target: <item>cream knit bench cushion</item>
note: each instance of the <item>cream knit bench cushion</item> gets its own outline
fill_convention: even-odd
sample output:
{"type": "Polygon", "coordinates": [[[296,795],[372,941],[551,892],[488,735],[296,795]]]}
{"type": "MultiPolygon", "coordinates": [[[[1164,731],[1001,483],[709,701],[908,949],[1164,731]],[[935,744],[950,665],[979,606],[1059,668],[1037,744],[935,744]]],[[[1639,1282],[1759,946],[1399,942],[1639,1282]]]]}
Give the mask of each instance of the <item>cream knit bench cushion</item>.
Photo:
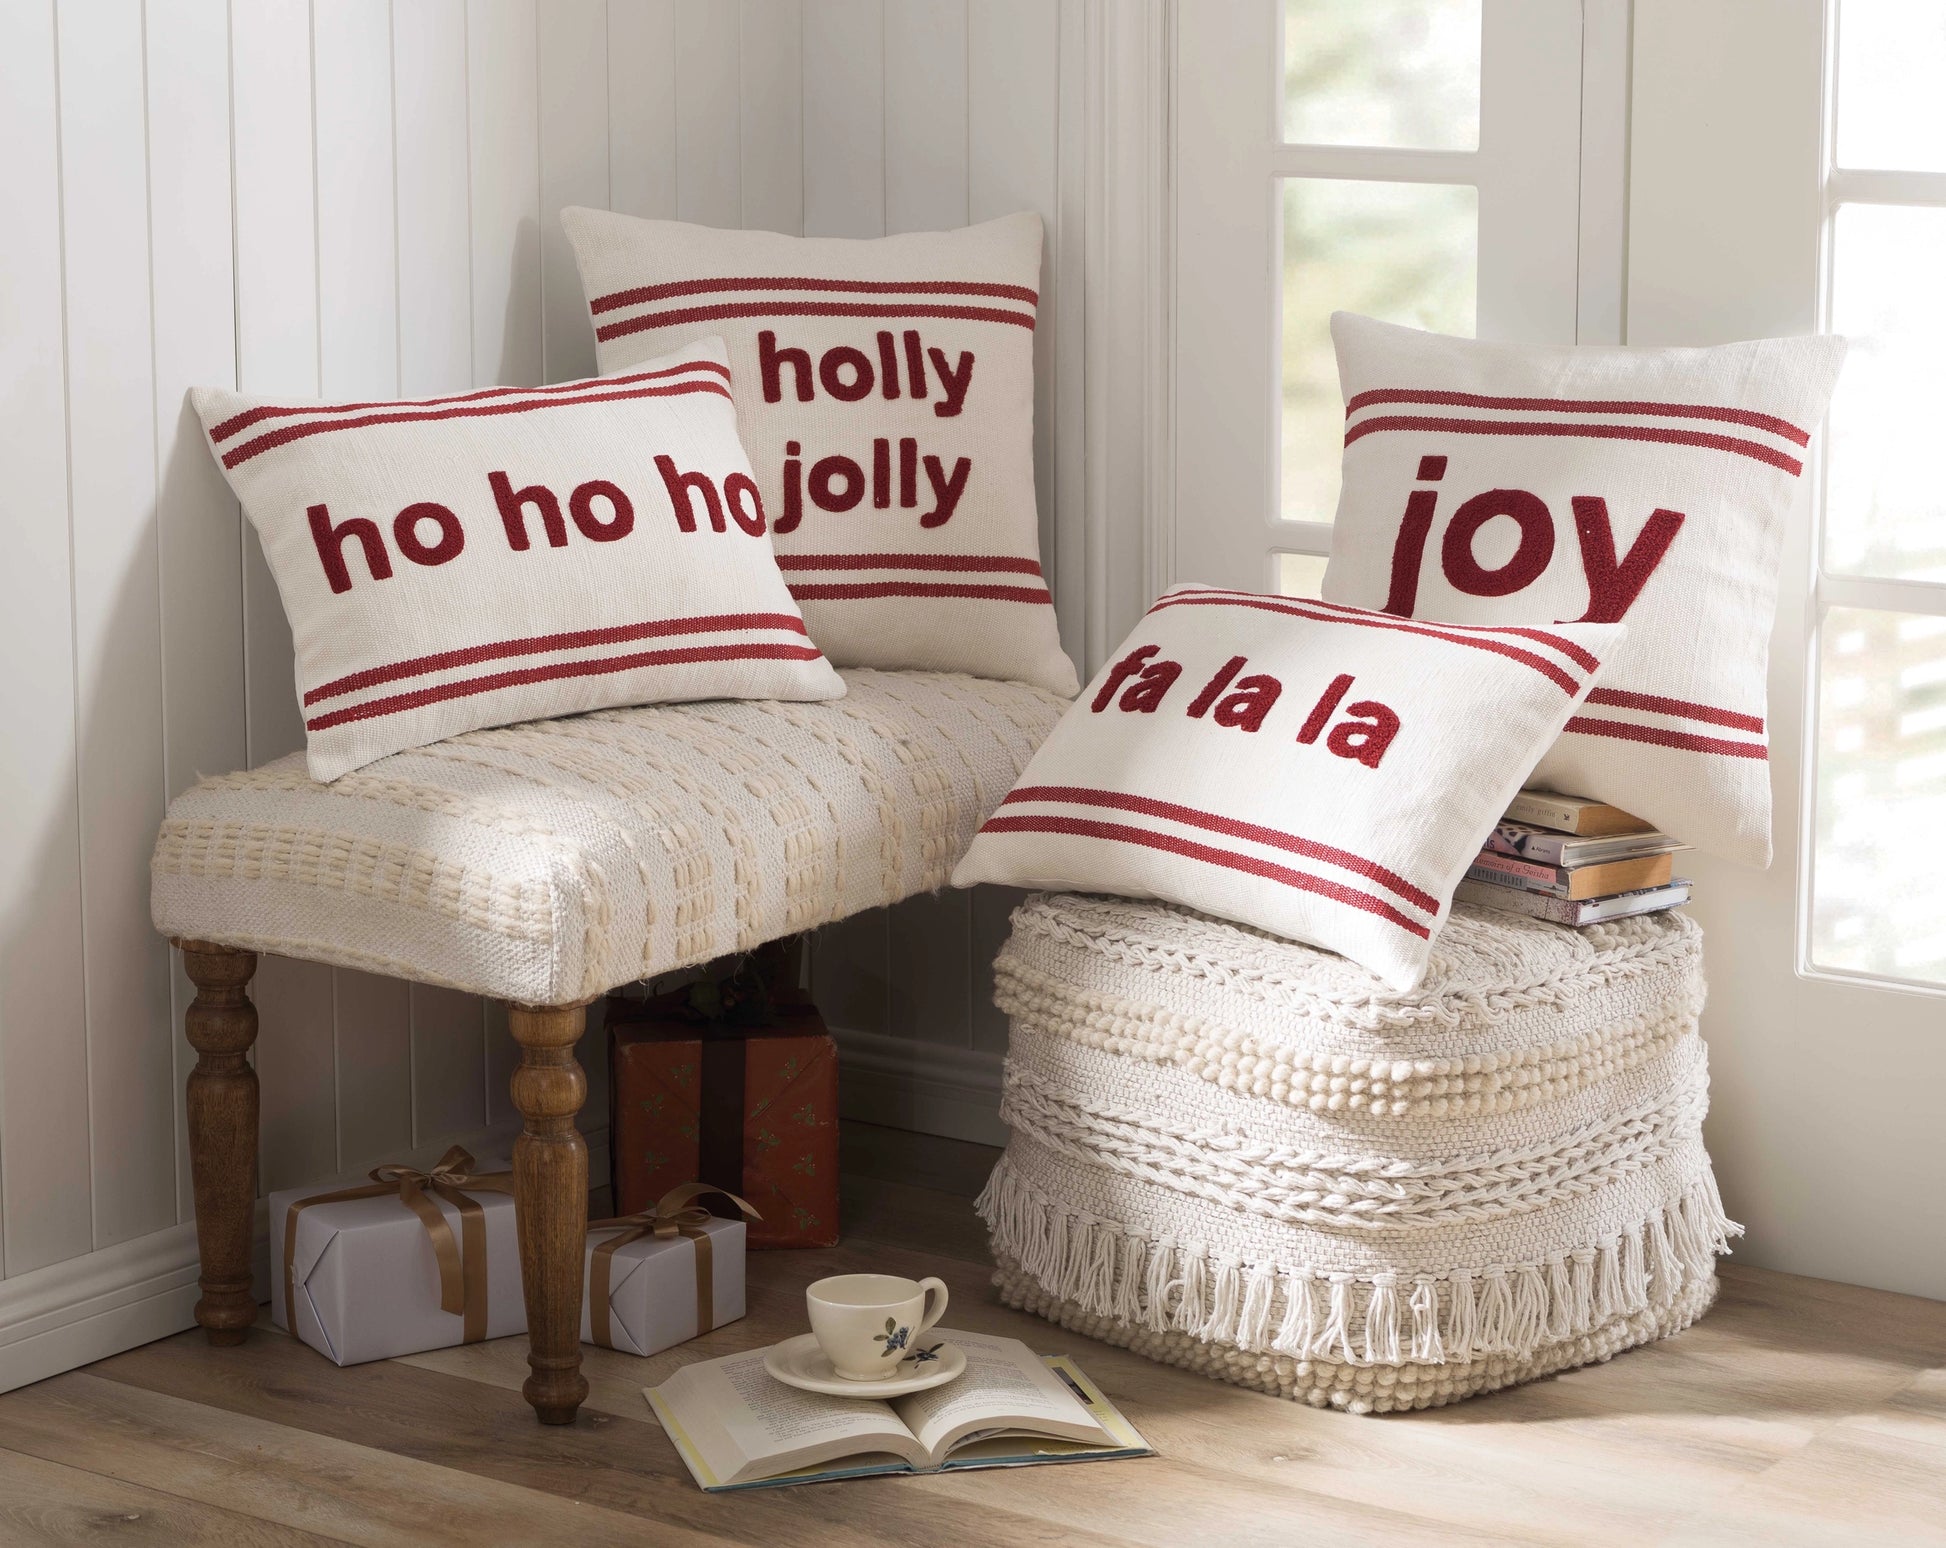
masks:
{"type": "Polygon", "coordinates": [[[1085,1332],[1221,1378],[1311,1402],[1368,1411],[1428,1406],[1593,1360],[1685,1326],[1707,1307],[1729,1233],[1701,1137],[1708,1077],[1696,1020],[1703,1000],[1699,928],[1676,912],[1578,930],[1460,906],[1438,937],[1422,987],[1399,994],[1343,959],[1165,904],[1046,894],[1025,903],[996,965],[997,999],[1012,1021],[1003,1111],[1013,1135],[983,1199],[1004,1299],[1085,1332]]]}
{"type": "Polygon", "coordinates": [[[164,933],[374,971],[532,1004],[560,1004],[936,888],[1066,705],[1044,689],[953,674],[851,670],[846,697],[828,702],[720,701],[621,709],[473,732],[373,762],[325,787],[306,777],[301,755],[201,782],[171,803],[153,858],[152,917],[164,933]]]}

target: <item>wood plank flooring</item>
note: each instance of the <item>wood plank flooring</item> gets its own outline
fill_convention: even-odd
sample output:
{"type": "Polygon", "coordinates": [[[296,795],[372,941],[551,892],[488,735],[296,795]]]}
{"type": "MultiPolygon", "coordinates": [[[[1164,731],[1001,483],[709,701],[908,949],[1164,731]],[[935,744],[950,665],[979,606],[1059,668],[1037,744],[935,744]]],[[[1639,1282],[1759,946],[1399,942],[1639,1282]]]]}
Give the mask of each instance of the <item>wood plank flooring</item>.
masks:
{"type": "Polygon", "coordinates": [[[693,1344],[644,1360],[586,1347],[591,1397],[573,1429],[542,1429],[519,1398],[525,1341],[512,1339],[341,1370],[262,1323],[241,1348],[216,1351],[188,1332],[0,1397],[0,1545],[106,1541],[213,1544],[514,1544],[987,1545],[1384,1544],[1946,1545],[1946,1305],[1727,1264],[1720,1305],[1690,1333],[1603,1365],[1431,1413],[1374,1419],[1322,1413],[1206,1381],[1069,1334],[993,1303],[972,1193],[993,1152],[864,1129],[847,1132],[847,1163],[874,1174],[847,1180],[848,1240],[836,1250],[752,1255],[748,1317],[693,1344]],[[639,1394],[685,1361],[770,1343],[802,1326],[801,1286],[821,1274],[870,1267],[944,1277],[953,1292],[948,1322],[1071,1351],[1162,1452],[1157,1459],[1079,1467],[873,1480],[716,1498],[697,1491],[639,1394]]]}

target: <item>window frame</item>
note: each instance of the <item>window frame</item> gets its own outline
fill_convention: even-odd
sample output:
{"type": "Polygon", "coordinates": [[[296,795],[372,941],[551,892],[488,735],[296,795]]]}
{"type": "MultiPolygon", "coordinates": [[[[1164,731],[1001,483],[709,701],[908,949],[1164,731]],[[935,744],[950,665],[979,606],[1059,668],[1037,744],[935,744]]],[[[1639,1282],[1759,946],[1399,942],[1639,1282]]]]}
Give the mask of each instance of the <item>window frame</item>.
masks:
{"type": "Polygon", "coordinates": [[[1482,0],[1481,116],[1478,149],[1468,151],[1290,144],[1283,139],[1284,8],[1280,0],[1239,0],[1201,11],[1177,33],[1174,196],[1173,516],[1165,566],[1170,580],[1207,580],[1274,592],[1281,554],[1328,555],[1332,522],[1282,520],[1281,372],[1282,190],[1289,177],[1474,186],[1479,202],[1477,330],[1481,337],[1530,342],[1575,342],[1587,315],[1610,318],[1605,343],[1619,339],[1625,137],[1626,52],[1585,91],[1584,40],[1596,34],[1626,40],[1628,0],[1589,0],[1571,7],[1554,0],[1482,0]],[[1592,125],[1602,149],[1600,185],[1591,199],[1584,175],[1592,125]],[[1603,253],[1592,267],[1582,261],[1591,230],[1603,253]],[[1204,223],[1221,232],[1227,250],[1214,254],[1204,223]],[[1591,308],[1587,274],[1599,275],[1591,308]]]}
{"type": "MultiPolygon", "coordinates": [[[[1818,839],[1823,643],[1832,609],[1845,608],[1946,617],[1946,583],[1861,576],[1831,571],[1825,563],[1829,497],[1827,437],[1821,433],[1815,447],[1804,653],[1798,825],[1799,857],[1795,906],[1794,971],[1799,978],[1939,999],[1946,998],[1946,983],[1821,965],[1815,961],[1813,939],[1818,839]]],[[[1835,287],[1835,236],[1838,213],[1846,204],[1946,209],[1946,173],[1841,167],[1837,158],[1841,0],[1824,0],[1822,94],[1819,106],[1821,213],[1817,262],[1817,316],[1820,329],[1831,329],[1835,287]]]]}

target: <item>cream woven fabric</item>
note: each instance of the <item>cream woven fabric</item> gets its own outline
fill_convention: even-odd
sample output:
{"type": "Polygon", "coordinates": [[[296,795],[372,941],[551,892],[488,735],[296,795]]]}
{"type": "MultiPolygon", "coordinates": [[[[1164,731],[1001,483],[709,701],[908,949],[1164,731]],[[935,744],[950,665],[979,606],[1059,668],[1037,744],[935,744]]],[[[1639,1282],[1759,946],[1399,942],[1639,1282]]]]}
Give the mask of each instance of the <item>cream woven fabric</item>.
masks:
{"type": "Polygon", "coordinates": [[[1003,1297],[1074,1328],[1210,1374],[1317,1404],[1372,1411],[1429,1406],[1596,1359],[1685,1326],[1707,1307],[1729,1234],[1700,1134],[1708,1083],[1696,1019],[1703,999],[1699,930],[1682,914],[1640,917],[1582,931],[1460,906],[1436,941],[1430,973],[1417,991],[1393,993],[1346,960],[1164,904],[1044,894],[1023,905],[996,966],[999,1004],[1013,1019],[1003,1112],[1014,1133],[980,1205],[991,1229],[1003,1297]]]}
{"type": "Polygon", "coordinates": [[[1846,349],[1842,338],[1802,337],[1672,349],[1524,345],[1446,337],[1339,312],[1331,322],[1347,409],[1342,487],[1323,592],[1331,601],[1448,623],[1555,628],[1560,621],[1626,621],[1629,633],[1534,774],[1533,784],[1611,802],[1687,842],[1745,864],[1768,865],[1772,848],[1765,681],[1781,554],[1809,454],[1846,349]]]}
{"type": "Polygon", "coordinates": [[[758,481],[781,568],[814,639],[837,665],[965,671],[1076,692],[1076,671],[1060,646],[1053,601],[1041,568],[1033,458],[1034,356],[1043,242],[1039,216],[1023,212],[954,231],[907,232],[866,240],[718,229],[569,206],[560,217],[580,269],[603,375],[633,374],[648,360],[716,335],[727,346],[739,429],[758,481]]]}
{"type": "Polygon", "coordinates": [[[301,755],[200,783],[171,804],[153,855],[152,917],[164,933],[386,973],[526,1003],[559,1004],[939,887],[980,822],[1001,799],[1065,705],[1045,689],[957,675],[847,671],[848,695],[832,702],[711,702],[623,709],[473,732],[380,760],[324,786],[307,778],[301,755]]]}

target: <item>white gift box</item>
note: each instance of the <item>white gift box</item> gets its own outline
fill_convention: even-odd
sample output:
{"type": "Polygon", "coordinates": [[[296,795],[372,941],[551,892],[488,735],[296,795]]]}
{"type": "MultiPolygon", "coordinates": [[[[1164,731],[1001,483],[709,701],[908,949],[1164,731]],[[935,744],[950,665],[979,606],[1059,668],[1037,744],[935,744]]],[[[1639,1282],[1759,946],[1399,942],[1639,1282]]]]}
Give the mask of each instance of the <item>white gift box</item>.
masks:
{"type": "MultiPolygon", "coordinates": [[[[441,1278],[434,1245],[425,1223],[395,1192],[373,1197],[309,1205],[297,1214],[289,1310],[282,1271],[287,1214],[291,1203],[336,1190],[308,1187],[275,1192],[269,1197],[273,1321],[342,1367],[464,1343],[464,1315],[442,1311],[441,1278]]],[[[512,1195],[462,1190],[482,1207],[486,1247],[486,1338],[497,1338],[527,1331],[512,1195]]],[[[428,1189],[423,1196],[439,1209],[457,1241],[464,1241],[460,1209],[428,1189]]],[[[479,1165],[480,1173],[507,1169],[503,1162],[479,1165]]],[[[740,1263],[737,1308],[741,1312],[740,1263]]]]}
{"type": "MultiPolygon", "coordinates": [[[[700,1226],[709,1239],[711,1315],[706,1325],[699,1316],[698,1243],[684,1234],[665,1238],[648,1235],[617,1248],[611,1258],[609,1293],[610,1347],[621,1352],[647,1356],[743,1317],[745,1313],[745,1267],[746,1227],[742,1220],[712,1218],[700,1226]]],[[[591,1237],[585,1264],[581,1341],[594,1343],[590,1299],[594,1288],[594,1252],[613,1232],[600,1232],[591,1237]]]]}

